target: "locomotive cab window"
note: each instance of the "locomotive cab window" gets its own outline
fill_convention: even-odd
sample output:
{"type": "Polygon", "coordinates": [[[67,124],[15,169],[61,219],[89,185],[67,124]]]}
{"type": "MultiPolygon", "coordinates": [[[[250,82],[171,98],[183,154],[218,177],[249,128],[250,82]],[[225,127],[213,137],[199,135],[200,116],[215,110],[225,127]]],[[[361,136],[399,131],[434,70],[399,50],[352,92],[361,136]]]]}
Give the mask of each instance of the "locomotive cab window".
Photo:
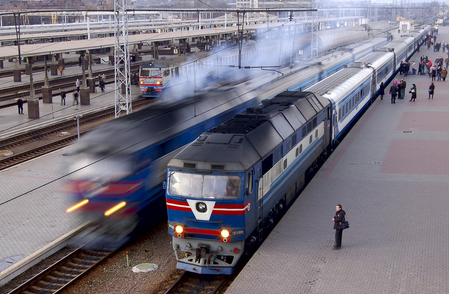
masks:
{"type": "Polygon", "coordinates": [[[235,199],[239,197],[241,189],[241,177],[234,175],[206,175],[190,173],[176,172],[172,172],[169,177],[168,190],[168,194],[175,196],[181,196],[195,198],[222,199],[235,199]]]}
{"type": "Polygon", "coordinates": [[[140,76],[142,76],[146,77],[150,76],[150,70],[146,69],[141,69],[140,72],[140,76]]]}
{"type": "Polygon", "coordinates": [[[161,76],[161,71],[159,70],[151,70],[151,76],[161,76]]]}

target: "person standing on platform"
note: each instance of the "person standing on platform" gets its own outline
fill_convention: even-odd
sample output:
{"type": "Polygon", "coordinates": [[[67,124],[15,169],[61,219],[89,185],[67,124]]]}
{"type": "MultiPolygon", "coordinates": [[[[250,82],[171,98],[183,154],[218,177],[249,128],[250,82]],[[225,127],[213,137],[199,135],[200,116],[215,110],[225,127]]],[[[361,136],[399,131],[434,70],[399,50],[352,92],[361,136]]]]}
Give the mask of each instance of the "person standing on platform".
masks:
{"type": "Polygon", "coordinates": [[[341,248],[342,238],[342,234],[343,230],[341,229],[340,228],[340,222],[345,221],[345,212],[342,208],[341,204],[337,204],[336,207],[336,211],[335,215],[332,219],[332,221],[334,221],[335,237],[335,242],[333,246],[333,249],[339,249],[341,248]]]}
{"type": "Polygon", "coordinates": [[[428,89],[429,94],[429,98],[427,99],[431,99],[431,96],[433,100],[434,96],[434,92],[435,86],[433,81],[429,87],[429,91],[428,89]]]}
{"type": "Polygon", "coordinates": [[[409,93],[411,93],[411,97],[410,102],[412,102],[413,101],[414,103],[417,96],[417,89],[415,84],[413,84],[411,89],[409,93]]]}
{"type": "Polygon", "coordinates": [[[389,92],[391,96],[391,103],[394,104],[395,104],[396,97],[398,90],[397,83],[398,83],[396,79],[393,84],[390,88],[390,91],[389,92]]]}
{"type": "Polygon", "coordinates": [[[80,88],[80,82],[78,78],[75,83],[76,89],[77,87],[77,92],[79,92],[80,88]]]}
{"type": "Polygon", "coordinates": [[[105,83],[103,79],[101,79],[99,85],[100,88],[102,93],[106,92],[105,91],[105,83]]]}
{"type": "Polygon", "coordinates": [[[66,95],[66,94],[64,90],[61,90],[61,95],[60,93],[61,97],[61,105],[66,105],[66,99],[65,101],[66,95]]]}
{"type": "Polygon", "coordinates": [[[18,100],[17,99],[18,111],[19,115],[22,114],[23,114],[23,100],[20,96],[18,100]]]}
{"type": "Polygon", "coordinates": [[[380,99],[383,100],[383,96],[385,95],[385,86],[383,82],[381,82],[379,90],[380,99]]]}
{"type": "Polygon", "coordinates": [[[62,77],[63,73],[64,67],[62,66],[59,67],[60,74],[62,77]]]}
{"type": "Polygon", "coordinates": [[[73,104],[71,105],[75,105],[75,102],[77,106],[79,104],[78,99],[78,95],[79,97],[78,91],[75,91],[73,94],[73,104]]]}
{"type": "Polygon", "coordinates": [[[400,86],[401,95],[401,99],[404,99],[405,98],[406,82],[405,78],[404,77],[401,81],[400,86]]]}
{"type": "Polygon", "coordinates": [[[442,80],[445,81],[446,78],[448,73],[446,66],[445,69],[444,67],[441,73],[442,80]]]}

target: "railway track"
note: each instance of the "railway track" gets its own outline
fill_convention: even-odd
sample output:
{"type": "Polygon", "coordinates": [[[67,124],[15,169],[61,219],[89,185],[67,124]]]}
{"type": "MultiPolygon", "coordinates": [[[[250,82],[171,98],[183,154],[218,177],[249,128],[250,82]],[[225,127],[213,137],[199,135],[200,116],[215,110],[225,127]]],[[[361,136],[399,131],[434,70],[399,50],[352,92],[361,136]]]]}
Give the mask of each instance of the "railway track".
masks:
{"type": "Polygon", "coordinates": [[[114,247],[109,248],[95,246],[93,250],[89,245],[84,245],[60,260],[9,293],[9,294],[26,293],[57,293],[69,285],[118,249],[114,247]]]}
{"type": "Polygon", "coordinates": [[[167,294],[200,293],[205,294],[212,294],[219,293],[223,290],[223,286],[226,285],[226,282],[229,278],[229,276],[219,275],[200,275],[188,272],[184,272],[184,274],[164,293],[167,294]]]}
{"type": "MultiPolygon", "coordinates": [[[[18,85],[18,86],[5,89],[0,89],[0,108],[4,108],[14,106],[16,105],[16,101],[14,99],[25,96],[29,96],[30,86],[28,85],[18,85]]],[[[75,83],[76,79],[82,79],[82,75],[68,76],[60,76],[54,79],[49,79],[49,84],[53,89],[53,96],[59,95],[59,89],[66,89],[66,93],[75,90],[75,83]]],[[[113,83],[115,74],[113,67],[112,69],[100,70],[95,72],[95,75],[101,74],[106,76],[106,84],[113,83]]],[[[44,81],[35,81],[33,85],[35,89],[35,97],[41,98],[42,88],[44,85],[44,81]]],[[[135,62],[131,67],[131,71],[137,70],[138,66],[145,62],[135,62]]]]}
{"type": "MultiPolygon", "coordinates": [[[[0,149],[6,154],[11,154],[0,159],[0,170],[5,169],[18,164],[64,147],[71,143],[77,139],[77,134],[64,136],[63,138],[54,141],[50,143],[44,143],[40,142],[36,143],[40,139],[65,132],[70,133],[70,130],[75,130],[74,133],[76,133],[77,124],[76,121],[69,117],[67,120],[41,128],[35,130],[29,131],[7,138],[0,140],[0,149]],[[5,152],[6,151],[21,146],[32,143],[38,145],[24,151],[13,154],[5,152]]],[[[80,135],[90,130],[89,125],[92,125],[96,121],[115,118],[115,112],[114,105],[103,110],[83,115],[83,119],[80,122],[80,127],[85,127],[86,129],[80,132],[80,135]]],[[[153,101],[144,99],[139,99],[132,102],[135,110],[146,106],[154,102],[153,101]]]]}

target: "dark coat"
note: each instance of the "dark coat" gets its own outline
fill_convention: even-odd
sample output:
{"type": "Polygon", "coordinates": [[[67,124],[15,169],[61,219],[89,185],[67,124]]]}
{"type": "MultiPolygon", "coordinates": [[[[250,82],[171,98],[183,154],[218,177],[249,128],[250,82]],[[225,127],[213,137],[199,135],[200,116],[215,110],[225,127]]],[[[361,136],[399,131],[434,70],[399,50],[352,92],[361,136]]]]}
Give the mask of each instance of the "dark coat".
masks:
{"type": "Polygon", "coordinates": [[[393,95],[396,95],[398,90],[398,87],[397,89],[396,85],[393,84],[390,88],[390,92],[389,93],[393,95]]]}
{"type": "Polygon", "coordinates": [[[417,88],[414,86],[413,85],[409,93],[411,93],[411,99],[416,99],[417,95],[417,88]]]}
{"type": "Polygon", "coordinates": [[[334,217],[334,229],[339,229],[340,223],[341,221],[345,221],[345,214],[346,214],[344,210],[342,209],[338,211],[337,211],[334,217]]]}
{"type": "Polygon", "coordinates": [[[385,85],[383,84],[381,84],[379,90],[379,95],[385,95],[385,85]]]}
{"type": "Polygon", "coordinates": [[[435,85],[433,84],[432,83],[429,87],[429,94],[434,94],[435,85]]]}

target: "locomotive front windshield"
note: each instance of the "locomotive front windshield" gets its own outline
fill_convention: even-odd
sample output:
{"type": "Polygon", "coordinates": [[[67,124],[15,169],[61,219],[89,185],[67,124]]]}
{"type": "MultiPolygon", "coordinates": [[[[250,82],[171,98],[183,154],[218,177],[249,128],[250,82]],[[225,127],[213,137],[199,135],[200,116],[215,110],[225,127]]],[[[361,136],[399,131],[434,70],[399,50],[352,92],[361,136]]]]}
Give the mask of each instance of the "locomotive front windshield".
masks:
{"type": "Polygon", "coordinates": [[[73,173],[70,178],[75,179],[88,179],[94,181],[114,181],[122,179],[132,174],[133,172],[133,165],[129,157],[115,157],[103,158],[87,154],[79,154],[74,157],[69,165],[69,172],[73,173]]]}
{"type": "Polygon", "coordinates": [[[140,69],[140,76],[145,77],[151,76],[150,75],[150,70],[148,69],[140,69]]]}
{"type": "Polygon", "coordinates": [[[241,177],[233,175],[207,175],[177,172],[172,172],[170,175],[168,187],[168,194],[175,196],[180,196],[196,198],[225,199],[235,199],[239,197],[239,192],[241,189],[241,177]]]}

